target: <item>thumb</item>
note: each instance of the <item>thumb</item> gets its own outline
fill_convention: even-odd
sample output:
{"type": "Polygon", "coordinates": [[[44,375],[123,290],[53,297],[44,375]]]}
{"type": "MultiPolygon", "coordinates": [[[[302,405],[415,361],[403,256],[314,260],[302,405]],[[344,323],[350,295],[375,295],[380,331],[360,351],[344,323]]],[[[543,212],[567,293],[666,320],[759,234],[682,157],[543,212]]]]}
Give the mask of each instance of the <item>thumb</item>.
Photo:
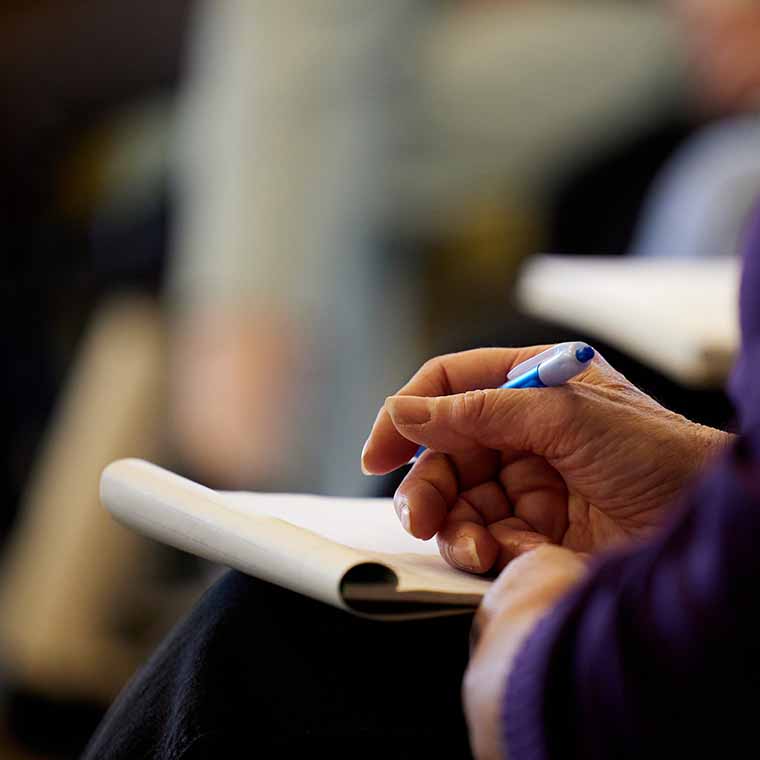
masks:
{"type": "Polygon", "coordinates": [[[393,396],[386,399],[385,407],[395,427],[404,438],[437,451],[452,453],[479,447],[525,451],[545,456],[561,437],[567,434],[568,423],[573,417],[574,400],[572,390],[567,386],[542,389],[496,389],[476,390],[454,395],[437,397],[393,396]]]}

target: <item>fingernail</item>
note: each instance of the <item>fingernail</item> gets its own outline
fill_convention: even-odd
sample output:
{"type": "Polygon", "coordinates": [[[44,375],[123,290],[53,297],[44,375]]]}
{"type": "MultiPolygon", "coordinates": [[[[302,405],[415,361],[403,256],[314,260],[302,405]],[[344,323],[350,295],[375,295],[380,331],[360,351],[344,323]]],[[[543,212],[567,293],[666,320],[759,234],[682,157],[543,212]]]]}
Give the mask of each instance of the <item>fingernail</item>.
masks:
{"type": "Polygon", "coordinates": [[[369,442],[369,438],[365,442],[361,451],[360,464],[362,473],[366,476],[370,476],[373,474],[366,468],[365,463],[365,456],[369,442]]]}
{"type": "Polygon", "coordinates": [[[398,517],[402,525],[407,532],[411,534],[411,529],[410,510],[407,498],[401,494],[396,494],[394,497],[394,507],[398,517]]]}
{"type": "Polygon", "coordinates": [[[430,421],[432,412],[432,400],[424,397],[400,396],[391,396],[386,399],[385,406],[393,421],[396,425],[419,425],[430,421]]]}
{"type": "Polygon", "coordinates": [[[469,536],[463,536],[456,540],[450,548],[450,555],[455,564],[463,569],[472,570],[480,570],[480,560],[477,552],[475,540],[469,536]]]}
{"type": "Polygon", "coordinates": [[[369,435],[362,448],[360,459],[360,464],[362,473],[367,476],[371,476],[375,473],[370,472],[366,466],[365,461],[370,441],[372,438],[372,434],[376,427],[384,412],[384,407],[381,407],[378,412],[374,421],[369,435]]]}

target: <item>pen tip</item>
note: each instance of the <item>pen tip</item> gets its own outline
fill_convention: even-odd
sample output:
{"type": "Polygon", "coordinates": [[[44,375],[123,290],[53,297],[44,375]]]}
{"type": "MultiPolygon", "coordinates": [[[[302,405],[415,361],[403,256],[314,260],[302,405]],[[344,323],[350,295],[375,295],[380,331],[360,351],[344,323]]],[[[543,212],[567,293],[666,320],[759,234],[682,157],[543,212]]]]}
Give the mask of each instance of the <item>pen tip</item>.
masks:
{"type": "Polygon", "coordinates": [[[576,351],[576,359],[582,363],[586,363],[592,359],[595,353],[594,349],[590,346],[586,345],[576,351]]]}

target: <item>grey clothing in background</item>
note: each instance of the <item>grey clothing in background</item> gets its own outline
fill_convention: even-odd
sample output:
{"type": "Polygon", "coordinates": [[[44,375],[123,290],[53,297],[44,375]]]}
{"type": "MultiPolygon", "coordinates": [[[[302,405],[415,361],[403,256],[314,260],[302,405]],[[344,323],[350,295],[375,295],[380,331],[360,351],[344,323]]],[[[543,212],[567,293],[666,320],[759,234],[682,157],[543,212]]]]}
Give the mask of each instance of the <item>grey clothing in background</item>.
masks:
{"type": "Polygon", "coordinates": [[[178,309],[209,305],[247,306],[255,313],[272,308],[302,326],[302,338],[314,351],[305,360],[305,392],[292,418],[299,421],[299,452],[294,454],[293,487],[339,494],[357,494],[368,488],[357,468],[358,454],[380,403],[425,359],[418,306],[421,285],[405,252],[391,250],[389,232],[445,231],[450,212],[479,198],[508,192],[524,203],[540,198],[574,166],[686,107],[686,77],[677,32],[659,4],[614,0],[456,5],[405,0],[293,0],[286,3],[228,0],[205,3],[199,18],[189,78],[180,115],[179,158],[180,213],[174,253],[172,297],[178,309]]]}

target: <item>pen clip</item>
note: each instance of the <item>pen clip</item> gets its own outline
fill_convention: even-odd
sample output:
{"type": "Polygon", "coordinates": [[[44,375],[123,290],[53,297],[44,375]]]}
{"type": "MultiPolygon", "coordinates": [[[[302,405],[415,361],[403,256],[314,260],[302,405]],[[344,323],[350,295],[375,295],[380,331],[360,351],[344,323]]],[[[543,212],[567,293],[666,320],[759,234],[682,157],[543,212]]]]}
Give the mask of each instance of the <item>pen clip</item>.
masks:
{"type": "Polygon", "coordinates": [[[570,341],[557,344],[522,362],[511,369],[507,376],[507,380],[511,380],[528,372],[543,362],[563,351],[566,346],[570,345],[570,341]]]}

